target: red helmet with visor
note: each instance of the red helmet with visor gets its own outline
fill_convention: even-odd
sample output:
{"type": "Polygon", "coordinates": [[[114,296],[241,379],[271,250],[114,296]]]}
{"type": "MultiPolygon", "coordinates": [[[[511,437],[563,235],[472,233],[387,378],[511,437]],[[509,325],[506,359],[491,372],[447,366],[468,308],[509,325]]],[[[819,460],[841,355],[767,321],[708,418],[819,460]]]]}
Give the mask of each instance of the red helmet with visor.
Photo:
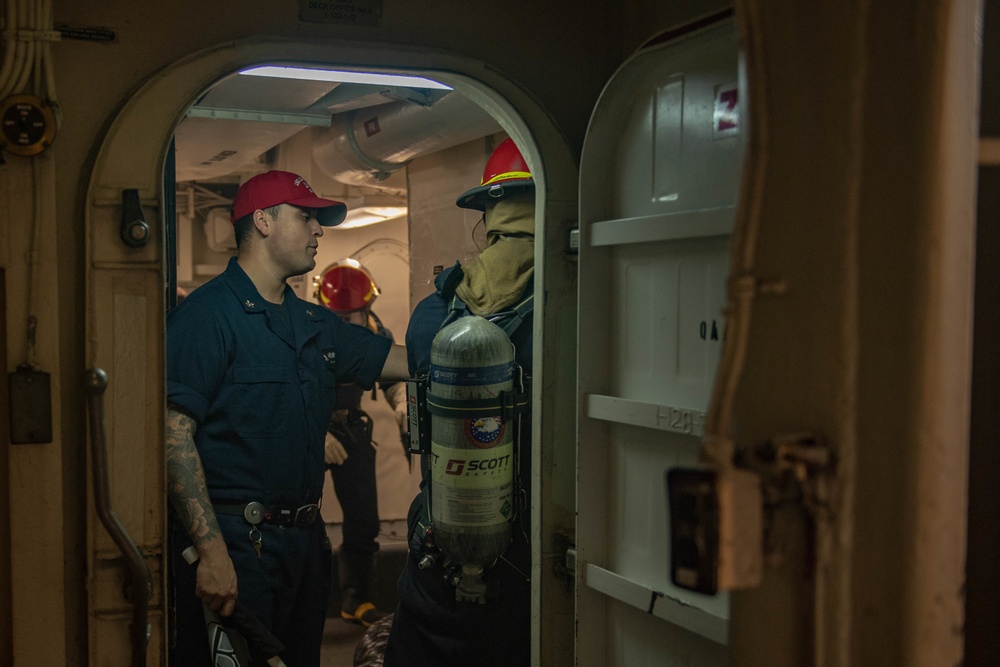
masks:
{"type": "Polygon", "coordinates": [[[489,158],[486,164],[480,186],[464,193],[455,201],[458,207],[484,211],[487,203],[511,195],[534,190],[533,177],[524,158],[512,139],[508,138],[498,145],[489,158]]]}
{"type": "Polygon", "coordinates": [[[370,272],[356,260],[348,258],[338,261],[326,268],[317,279],[315,298],[325,307],[337,314],[344,314],[356,311],[371,305],[380,292],[370,272]]]}

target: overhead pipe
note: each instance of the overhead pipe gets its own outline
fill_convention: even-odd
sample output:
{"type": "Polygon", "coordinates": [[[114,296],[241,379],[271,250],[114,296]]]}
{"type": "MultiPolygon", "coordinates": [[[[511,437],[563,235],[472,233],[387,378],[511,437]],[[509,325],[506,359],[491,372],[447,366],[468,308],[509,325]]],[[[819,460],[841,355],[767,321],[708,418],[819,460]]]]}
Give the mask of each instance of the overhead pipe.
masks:
{"type": "Polygon", "coordinates": [[[501,131],[499,123],[478,105],[459,93],[450,92],[429,106],[402,101],[336,114],[329,128],[313,128],[313,157],[317,166],[330,178],[346,184],[378,187],[391,174],[405,166],[407,162],[419,156],[435,152],[501,131]]]}

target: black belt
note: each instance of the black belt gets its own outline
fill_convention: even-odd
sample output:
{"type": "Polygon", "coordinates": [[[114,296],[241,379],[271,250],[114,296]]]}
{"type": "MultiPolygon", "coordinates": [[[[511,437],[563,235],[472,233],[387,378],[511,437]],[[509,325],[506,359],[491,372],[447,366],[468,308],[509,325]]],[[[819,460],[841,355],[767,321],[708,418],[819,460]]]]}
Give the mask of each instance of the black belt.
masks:
{"type": "Polygon", "coordinates": [[[244,503],[213,503],[213,508],[216,514],[243,516],[248,523],[256,525],[265,521],[283,527],[291,526],[301,528],[311,525],[319,515],[319,505],[315,503],[303,505],[299,507],[285,507],[279,506],[268,509],[261,503],[256,501],[252,501],[244,503]]]}

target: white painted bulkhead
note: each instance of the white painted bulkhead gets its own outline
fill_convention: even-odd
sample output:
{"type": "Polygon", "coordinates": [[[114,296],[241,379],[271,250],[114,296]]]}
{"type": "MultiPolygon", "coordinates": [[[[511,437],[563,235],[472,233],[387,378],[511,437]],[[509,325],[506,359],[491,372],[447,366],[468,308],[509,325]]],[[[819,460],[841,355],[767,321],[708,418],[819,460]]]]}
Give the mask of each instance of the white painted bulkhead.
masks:
{"type": "Polygon", "coordinates": [[[720,665],[728,661],[729,601],[726,593],[709,596],[678,588],[670,580],[670,538],[665,472],[675,466],[698,466],[698,450],[726,329],[725,304],[729,238],[734,224],[742,154],[741,103],[746,92],[739,89],[736,32],[731,18],[645,50],[628,60],[610,81],[594,111],[581,162],[580,287],[580,347],[578,398],[580,415],[577,553],[578,664],[583,665],[720,665]]]}

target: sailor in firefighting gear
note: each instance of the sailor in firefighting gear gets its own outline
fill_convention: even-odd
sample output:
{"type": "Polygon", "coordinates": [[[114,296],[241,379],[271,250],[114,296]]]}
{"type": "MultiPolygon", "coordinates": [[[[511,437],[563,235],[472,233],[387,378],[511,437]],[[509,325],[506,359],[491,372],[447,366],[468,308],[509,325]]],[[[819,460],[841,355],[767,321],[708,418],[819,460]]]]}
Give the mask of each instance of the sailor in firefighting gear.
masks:
{"type": "MultiPolygon", "coordinates": [[[[429,466],[422,460],[422,491],[413,502],[408,515],[410,552],[399,583],[399,599],[386,649],[384,667],[435,665],[469,666],[529,665],[530,661],[530,489],[531,434],[530,413],[508,425],[518,430],[515,448],[517,464],[514,477],[512,539],[505,553],[483,572],[488,591],[484,605],[457,601],[447,557],[433,558],[432,534],[426,534],[432,518],[428,508],[429,466]]],[[[483,211],[488,245],[474,261],[464,266],[458,263],[436,276],[436,292],[422,300],[411,315],[406,340],[411,377],[429,372],[432,342],[439,329],[465,315],[480,315],[494,322],[506,332],[515,347],[515,362],[530,376],[532,367],[532,320],[535,213],[534,181],[525,160],[512,139],[499,144],[488,159],[480,185],[461,195],[456,202],[460,207],[483,211]]]]}
{"type": "MultiPolygon", "coordinates": [[[[337,552],[338,575],[341,594],[341,618],[367,626],[385,615],[371,601],[370,588],[379,527],[375,467],[376,451],[372,436],[372,419],[360,407],[363,390],[355,384],[343,384],[337,386],[337,399],[328,428],[325,445],[326,463],[333,479],[334,489],[343,511],[343,541],[337,552]]],[[[366,328],[392,340],[393,336],[372,310],[372,305],[380,292],[370,272],[356,260],[348,258],[339,261],[326,268],[316,280],[316,297],[319,302],[347,322],[366,328]]],[[[404,436],[406,427],[406,408],[405,383],[380,384],[389,405],[394,411],[397,424],[404,436]]]]}

